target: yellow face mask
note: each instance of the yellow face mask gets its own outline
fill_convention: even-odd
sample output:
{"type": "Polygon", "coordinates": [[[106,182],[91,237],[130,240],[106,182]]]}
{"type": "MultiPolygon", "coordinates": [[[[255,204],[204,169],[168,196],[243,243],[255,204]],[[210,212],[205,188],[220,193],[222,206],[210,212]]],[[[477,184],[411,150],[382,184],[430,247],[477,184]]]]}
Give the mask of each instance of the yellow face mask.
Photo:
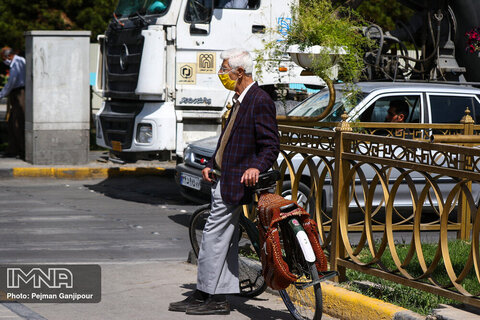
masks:
{"type": "Polygon", "coordinates": [[[234,91],[236,86],[236,80],[232,80],[227,72],[222,74],[218,74],[218,76],[224,87],[228,90],[234,91]]]}

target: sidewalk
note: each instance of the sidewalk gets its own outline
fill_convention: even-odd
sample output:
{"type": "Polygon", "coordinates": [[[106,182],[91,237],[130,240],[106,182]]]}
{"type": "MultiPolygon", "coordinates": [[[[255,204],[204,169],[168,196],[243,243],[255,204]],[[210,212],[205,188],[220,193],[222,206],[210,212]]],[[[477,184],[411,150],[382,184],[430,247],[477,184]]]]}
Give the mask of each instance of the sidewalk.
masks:
{"type": "MultiPolygon", "coordinates": [[[[179,301],[194,290],[196,281],[196,266],[183,261],[157,261],[159,262],[121,263],[102,264],[102,299],[100,303],[94,304],[69,303],[65,304],[11,304],[7,306],[18,313],[29,314],[29,317],[21,317],[16,313],[4,306],[0,306],[0,315],[1,319],[18,320],[30,319],[45,320],[108,320],[112,319],[121,320],[139,319],[143,320],[218,319],[240,320],[255,319],[292,319],[280,297],[265,292],[253,300],[235,296],[230,296],[231,314],[227,316],[189,316],[184,313],[167,311],[170,302],[179,301]]],[[[336,320],[324,315],[323,320],[336,320]]]]}

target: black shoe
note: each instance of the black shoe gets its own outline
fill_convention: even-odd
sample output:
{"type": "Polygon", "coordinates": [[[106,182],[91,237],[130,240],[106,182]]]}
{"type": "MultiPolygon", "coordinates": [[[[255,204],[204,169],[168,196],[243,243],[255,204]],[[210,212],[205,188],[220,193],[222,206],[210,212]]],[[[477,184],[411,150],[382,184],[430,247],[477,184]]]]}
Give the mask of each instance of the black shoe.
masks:
{"type": "Polygon", "coordinates": [[[169,304],[169,311],[184,312],[190,307],[194,307],[198,305],[204,304],[207,301],[203,300],[200,300],[194,297],[194,295],[190,295],[190,296],[183,300],[178,302],[174,302],[169,304]]]}
{"type": "Polygon", "coordinates": [[[219,302],[210,298],[201,304],[193,305],[187,307],[186,314],[193,315],[228,315],[230,312],[230,307],[228,301],[223,301],[219,302]]]}

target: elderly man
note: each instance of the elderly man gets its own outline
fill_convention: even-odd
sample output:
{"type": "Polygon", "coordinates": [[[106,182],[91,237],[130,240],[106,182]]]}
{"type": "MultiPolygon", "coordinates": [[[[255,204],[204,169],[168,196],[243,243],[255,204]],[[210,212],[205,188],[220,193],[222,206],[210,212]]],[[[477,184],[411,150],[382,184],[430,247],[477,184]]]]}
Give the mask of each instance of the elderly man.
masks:
{"type": "Polygon", "coordinates": [[[25,150],[24,139],[25,117],[25,59],[15,54],[12,49],[8,47],[3,47],[0,52],[3,62],[10,68],[10,72],[8,82],[0,92],[0,99],[4,97],[8,96],[8,100],[7,104],[11,111],[8,113],[8,147],[5,156],[10,157],[19,157],[24,158],[25,150]]]}
{"type": "Polygon", "coordinates": [[[279,151],[279,141],[275,106],[271,98],[252,79],[253,62],[250,53],[242,49],[233,49],[222,52],[221,56],[223,62],[218,75],[225,88],[235,92],[231,113],[219,139],[216,150],[210,161],[202,172],[204,180],[212,183],[212,200],[211,213],[205,226],[198,261],[197,290],[185,300],[169,304],[169,311],[184,311],[188,314],[202,315],[213,314],[227,314],[231,311],[225,295],[239,293],[238,270],[238,220],[242,210],[242,204],[250,203],[252,199],[252,191],[248,188],[257,182],[259,174],[268,170],[277,158],[279,151]]]}

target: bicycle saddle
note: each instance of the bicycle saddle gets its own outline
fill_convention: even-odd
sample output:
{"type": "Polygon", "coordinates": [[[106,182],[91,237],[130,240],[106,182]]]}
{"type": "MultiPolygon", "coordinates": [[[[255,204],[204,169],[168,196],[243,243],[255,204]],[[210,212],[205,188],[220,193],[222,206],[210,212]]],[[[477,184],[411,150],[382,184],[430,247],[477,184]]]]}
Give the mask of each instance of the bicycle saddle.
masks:
{"type": "Polygon", "coordinates": [[[281,176],[280,172],[277,170],[272,170],[267,172],[259,174],[258,182],[251,188],[253,188],[255,192],[259,192],[263,190],[269,189],[275,186],[276,182],[276,181],[280,180],[281,176]]]}

